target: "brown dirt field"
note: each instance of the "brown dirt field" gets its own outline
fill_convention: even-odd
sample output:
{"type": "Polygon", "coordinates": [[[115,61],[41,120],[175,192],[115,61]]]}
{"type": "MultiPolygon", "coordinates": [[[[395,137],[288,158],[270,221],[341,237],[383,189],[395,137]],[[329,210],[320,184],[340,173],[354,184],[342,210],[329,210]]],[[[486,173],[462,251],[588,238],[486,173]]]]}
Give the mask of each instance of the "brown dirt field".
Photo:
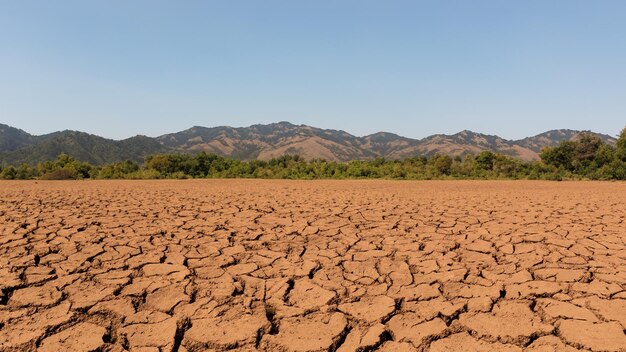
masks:
{"type": "Polygon", "coordinates": [[[220,351],[225,350],[308,351],[626,351],[626,184],[593,182],[457,181],[447,182],[200,180],[176,181],[0,182],[0,351],[220,351]]]}

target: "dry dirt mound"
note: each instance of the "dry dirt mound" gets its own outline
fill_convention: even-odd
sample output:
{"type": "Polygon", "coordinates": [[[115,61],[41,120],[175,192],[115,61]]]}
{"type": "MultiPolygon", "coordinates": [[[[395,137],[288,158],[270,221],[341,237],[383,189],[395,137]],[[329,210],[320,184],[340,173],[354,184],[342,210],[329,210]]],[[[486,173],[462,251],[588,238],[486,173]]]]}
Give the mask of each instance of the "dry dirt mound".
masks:
{"type": "Polygon", "coordinates": [[[2,182],[0,190],[0,351],[255,351],[626,351],[626,183],[613,183],[328,181],[314,182],[243,180],[196,181],[44,182],[2,182]]]}

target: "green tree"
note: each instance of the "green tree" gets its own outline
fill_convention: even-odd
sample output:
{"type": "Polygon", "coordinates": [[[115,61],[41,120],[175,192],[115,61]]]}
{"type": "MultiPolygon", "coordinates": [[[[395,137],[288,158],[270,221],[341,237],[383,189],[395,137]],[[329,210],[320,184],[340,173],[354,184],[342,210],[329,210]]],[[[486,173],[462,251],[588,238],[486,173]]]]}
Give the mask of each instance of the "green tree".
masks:
{"type": "Polygon", "coordinates": [[[576,142],[576,158],[580,161],[586,163],[591,163],[594,159],[596,153],[599,148],[604,144],[600,137],[591,133],[582,133],[579,138],[576,142]]]}
{"type": "Polygon", "coordinates": [[[594,156],[594,161],[597,167],[601,167],[611,162],[615,159],[615,148],[608,144],[604,143],[599,147],[594,156]]]}
{"type": "Polygon", "coordinates": [[[616,180],[626,180],[626,162],[619,159],[614,159],[611,163],[606,165],[603,169],[603,173],[602,174],[603,178],[611,179],[616,180]]]}
{"type": "Polygon", "coordinates": [[[493,164],[494,164],[493,168],[497,175],[501,176],[508,178],[517,178],[518,164],[517,160],[513,159],[513,158],[502,155],[496,155],[493,164]]]}
{"type": "Polygon", "coordinates": [[[482,170],[492,170],[493,168],[494,161],[496,157],[496,156],[493,152],[489,151],[483,151],[478,154],[475,156],[476,167],[482,170]]]}
{"type": "Polygon", "coordinates": [[[54,165],[57,169],[59,168],[63,168],[70,165],[74,163],[75,159],[69,155],[65,153],[60,153],[62,154],[59,154],[55,162],[54,161],[54,165]]]}
{"type": "Polygon", "coordinates": [[[17,170],[12,166],[8,166],[4,168],[0,174],[0,178],[6,180],[12,180],[16,179],[17,175],[17,170]]]}
{"type": "Polygon", "coordinates": [[[437,154],[431,158],[429,162],[436,172],[443,175],[449,175],[451,171],[453,161],[451,157],[448,155],[437,154]]]}
{"type": "Polygon", "coordinates": [[[626,162],[626,128],[624,128],[621,132],[618,138],[616,145],[616,156],[621,160],[626,162]]]}
{"type": "Polygon", "coordinates": [[[31,168],[28,164],[21,164],[16,170],[16,178],[19,179],[25,180],[32,179],[37,176],[38,176],[37,170],[35,168],[31,168]]]}
{"type": "Polygon", "coordinates": [[[91,176],[94,166],[88,163],[79,161],[64,152],[58,155],[56,160],[43,162],[39,163],[33,173],[36,174],[40,174],[43,179],[72,179],[70,178],[80,179],[92,177],[91,176]]]}
{"type": "Polygon", "coordinates": [[[540,154],[540,157],[543,162],[550,165],[567,170],[572,171],[574,170],[574,162],[577,150],[577,143],[573,141],[562,141],[558,146],[554,147],[548,147],[543,149],[540,154]]]}

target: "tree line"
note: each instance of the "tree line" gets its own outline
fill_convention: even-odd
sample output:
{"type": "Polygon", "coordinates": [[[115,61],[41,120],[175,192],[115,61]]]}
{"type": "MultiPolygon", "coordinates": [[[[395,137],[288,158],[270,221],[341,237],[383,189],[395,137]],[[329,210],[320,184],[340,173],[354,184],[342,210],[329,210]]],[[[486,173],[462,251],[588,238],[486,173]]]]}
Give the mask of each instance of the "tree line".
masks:
{"type": "Polygon", "coordinates": [[[558,146],[545,148],[540,152],[540,161],[523,161],[513,157],[487,151],[455,157],[439,154],[429,157],[419,156],[396,160],[381,158],[370,160],[356,160],[344,163],[319,159],[307,160],[297,155],[286,155],[266,161],[258,160],[242,161],[202,152],[195,155],[187,154],[158,154],[147,157],[142,165],[131,161],[117,162],[99,166],[80,161],[66,154],[60,154],[56,160],[40,163],[36,165],[0,166],[0,179],[37,179],[50,180],[73,179],[174,179],[197,178],[253,178],[276,179],[403,179],[419,180],[436,179],[532,179],[553,180],[576,179],[607,180],[626,180],[626,127],[621,133],[615,146],[605,143],[596,135],[584,132],[576,141],[563,141],[558,146]]]}

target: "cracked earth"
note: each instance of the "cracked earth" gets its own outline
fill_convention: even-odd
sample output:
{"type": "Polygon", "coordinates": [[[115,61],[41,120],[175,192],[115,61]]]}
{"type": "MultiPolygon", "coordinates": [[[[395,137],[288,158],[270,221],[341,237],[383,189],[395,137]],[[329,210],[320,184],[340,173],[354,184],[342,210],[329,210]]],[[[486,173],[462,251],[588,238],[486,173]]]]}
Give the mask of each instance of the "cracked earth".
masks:
{"type": "Polygon", "coordinates": [[[256,351],[626,351],[626,183],[573,182],[471,181],[444,182],[203,180],[195,181],[0,182],[0,351],[256,351]]]}

